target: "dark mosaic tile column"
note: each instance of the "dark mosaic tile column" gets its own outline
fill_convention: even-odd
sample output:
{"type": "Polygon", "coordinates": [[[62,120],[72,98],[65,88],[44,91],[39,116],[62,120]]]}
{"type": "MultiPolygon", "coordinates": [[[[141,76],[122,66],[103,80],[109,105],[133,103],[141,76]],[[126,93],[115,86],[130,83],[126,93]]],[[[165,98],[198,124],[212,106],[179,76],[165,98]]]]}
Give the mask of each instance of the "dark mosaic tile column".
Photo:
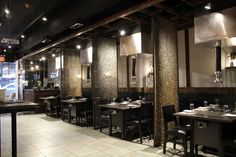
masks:
{"type": "Polygon", "coordinates": [[[154,61],[154,85],[155,97],[154,120],[154,145],[156,146],[160,145],[162,140],[163,134],[163,119],[161,110],[163,105],[169,104],[175,104],[177,109],[178,105],[178,89],[177,56],[177,32],[175,24],[165,19],[158,16],[153,16],[152,21],[152,39],[153,43],[154,61]]]}
{"type": "MultiPolygon", "coordinates": [[[[118,83],[117,68],[117,45],[116,40],[102,37],[95,37],[93,40],[93,57],[92,72],[92,76],[93,96],[95,101],[98,96],[102,99],[110,100],[113,98],[117,98],[118,94],[118,90],[117,87],[118,83]]],[[[95,129],[99,124],[99,115],[100,113],[99,108],[97,103],[95,102],[94,107],[94,123],[95,129]]]]}
{"type": "Polygon", "coordinates": [[[81,90],[82,92],[81,74],[81,65],[79,59],[79,52],[74,49],[64,49],[64,54],[63,52],[64,58],[64,69],[62,74],[63,76],[63,81],[61,91],[64,97],[68,95],[73,96],[78,96],[82,95],[81,90]]]}

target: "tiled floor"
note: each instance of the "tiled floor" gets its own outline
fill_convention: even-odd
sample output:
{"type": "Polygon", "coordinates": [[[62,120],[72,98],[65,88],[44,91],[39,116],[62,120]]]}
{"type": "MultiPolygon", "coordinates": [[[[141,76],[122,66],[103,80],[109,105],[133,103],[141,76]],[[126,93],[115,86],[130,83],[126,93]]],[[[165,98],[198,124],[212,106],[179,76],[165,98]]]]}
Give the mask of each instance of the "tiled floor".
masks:
{"type": "MultiPolygon", "coordinates": [[[[80,127],[63,122],[64,121],[48,118],[43,114],[37,114],[35,115],[30,115],[18,116],[18,157],[153,157],[164,156],[166,155],[162,155],[162,147],[155,148],[143,145],[125,141],[102,134],[100,132],[84,127],[80,127]]],[[[10,116],[6,115],[1,117],[2,125],[2,157],[11,157],[11,143],[10,120],[10,116]]],[[[170,150],[166,156],[175,156],[179,156],[181,150],[174,151],[170,150]]]]}

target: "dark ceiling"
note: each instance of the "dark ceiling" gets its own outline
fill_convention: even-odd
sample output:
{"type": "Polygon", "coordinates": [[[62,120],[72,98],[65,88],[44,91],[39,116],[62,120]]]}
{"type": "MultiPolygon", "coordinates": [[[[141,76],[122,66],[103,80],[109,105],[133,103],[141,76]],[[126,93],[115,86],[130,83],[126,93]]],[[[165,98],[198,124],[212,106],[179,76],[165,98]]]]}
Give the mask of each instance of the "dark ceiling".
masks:
{"type": "MultiPolygon", "coordinates": [[[[45,46],[65,36],[67,36],[98,21],[138,4],[149,0],[46,0],[0,0],[1,17],[0,21],[2,24],[0,27],[0,40],[4,37],[16,39],[20,40],[20,45],[16,45],[8,52],[12,51],[17,52],[19,56],[21,56],[45,46]],[[9,17],[3,12],[6,7],[11,11],[9,17]],[[82,24],[77,28],[73,29],[69,28],[76,23],[82,24]],[[43,16],[48,18],[47,22],[42,21],[43,16]],[[20,36],[22,34],[26,35],[24,39],[20,39],[20,36]],[[46,43],[42,43],[43,39],[48,39],[46,43]]],[[[209,0],[166,0],[158,4],[153,5],[141,10],[136,11],[136,12],[115,20],[70,40],[60,45],[68,46],[73,45],[79,41],[88,39],[95,35],[100,34],[112,37],[117,37],[117,32],[121,27],[133,25],[137,24],[150,25],[150,19],[153,14],[158,14],[176,23],[179,29],[185,29],[193,26],[193,17],[203,14],[227,8],[236,5],[236,0],[210,0],[213,9],[209,10],[205,10],[204,7],[209,0]]],[[[7,45],[0,44],[0,48],[5,49],[7,45]]]]}

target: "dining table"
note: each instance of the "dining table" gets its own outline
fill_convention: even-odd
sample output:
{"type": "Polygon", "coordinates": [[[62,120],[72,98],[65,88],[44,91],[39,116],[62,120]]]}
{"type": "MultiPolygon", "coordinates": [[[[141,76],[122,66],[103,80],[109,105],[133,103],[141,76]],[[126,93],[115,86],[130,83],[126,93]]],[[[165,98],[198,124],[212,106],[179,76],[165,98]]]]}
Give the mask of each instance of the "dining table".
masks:
{"type": "MultiPolygon", "coordinates": [[[[70,106],[71,108],[71,116],[74,116],[75,117],[76,125],[78,125],[78,116],[80,109],[80,107],[87,102],[87,99],[85,98],[81,98],[77,99],[73,98],[71,99],[61,100],[61,107],[62,111],[64,107],[64,104],[66,104],[70,106]]],[[[62,116],[63,118],[63,110],[62,112],[61,110],[62,116]]]]}
{"type": "Polygon", "coordinates": [[[174,116],[175,116],[188,120],[190,124],[191,130],[190,139],[190,156],[194,156],[194,146],[201,145],[217,149],[220,157],[224,157],[223,146],[224,148],[223,143],[224,138],[223,131],[225,125],[235,126],[236,118],[236,114],[225,112],[224,111],[220,109],[216,109],[216,107],[213,107],[214,105],[211,106],[201,107],[191,110],[183,110],[185,111],[175,113],[174,116]]]}
{"type": "MultiPolygon", "coordinates": [[[[100,108],[103,109],[111,110],[116,112],[116,114],[112,114],[112,112],[108,112],[110,113],[109,118],[110,124],[112,123],[113,124],[117,126],[120,126],[121,130],[121,139],[125,139],[125,121],[126,117],[127,117],[131,114],[132,110],[133,109],[140,108],[142,103],[142,105],[144,105],[150,103],[149,101],[144,101],[139,100],[131,102],[126,101],[120,102],[114,102],[106,104],[99,105],[100,108]]],[[[109,126],[109,135],[112,135],[112,125],[109,126]]]]}
{"type": "MultiPolygon", "coordinates": [[[[50,112],[50,116],[52,117],[52,111],[54,106],[59,105],[57,104],[56,103],[57,99],[59,98],[55,96],[49,96],[47,97],[40,97],[40,99],[44,101],[44,103],[48,106],[45,108],[49,108],[50,112]]],[[[58,118],[59,112],[56,108],[56,115],[58,118]]]]}
{"type": "MultiPolygon", "coordinates": [[[[12,157],[17,157],[17,113],[20,112],[33,111],[39,107],[39,104],[30,102],[24,102],[20,101],[18,102],[10,101],[12,102],[8,102],[0,103],[0,114],[4,114],[9,113],[11,114],[11,124],[12,142],[12,157]]],[[[1,157],[1,150],[0,152],[0,157],[1,157]]],[[[0,139],[0,144],[1,142],[1,137],[0,139]]]]}

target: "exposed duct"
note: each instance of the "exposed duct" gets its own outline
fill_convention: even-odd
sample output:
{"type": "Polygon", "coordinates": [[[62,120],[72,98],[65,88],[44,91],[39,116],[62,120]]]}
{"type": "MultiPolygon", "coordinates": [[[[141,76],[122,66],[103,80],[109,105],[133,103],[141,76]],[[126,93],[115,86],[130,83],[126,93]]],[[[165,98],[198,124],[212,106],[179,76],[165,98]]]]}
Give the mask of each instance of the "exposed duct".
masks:
{"type": "Polygon", "coordinates": [[[220,83],[224,82],[222,80],[221,61],[221,43],[219,40],[217,43],[216,41],[215,49],[216,63],[216,67],[215,78],[214,83],[220,83]]]}

